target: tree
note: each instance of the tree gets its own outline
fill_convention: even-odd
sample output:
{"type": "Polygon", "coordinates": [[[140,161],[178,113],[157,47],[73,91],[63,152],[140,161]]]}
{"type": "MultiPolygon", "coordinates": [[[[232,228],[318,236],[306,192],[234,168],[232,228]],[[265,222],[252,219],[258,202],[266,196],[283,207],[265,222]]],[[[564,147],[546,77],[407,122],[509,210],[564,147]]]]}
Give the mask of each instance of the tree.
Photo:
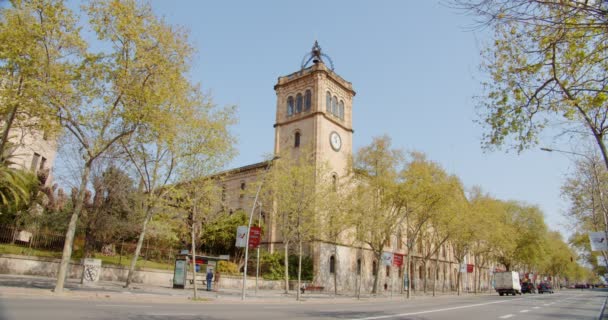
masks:
{"type": "Polygon", "coordinates": [[[67,77],[55,80],[68,89],[61,92],[53,92],[47,102],[54,110],[64,128],[77,140],[82,152],[83,169],[78,194],[68,229],[55,291],[60,293],[63,289],[64,279],[71,253],[76,224],[83,207],[83,201],[93,163],[107,151],[118,147],[118,142],[127,139],[135,133],[152,136],[167,129],[167,124],[175,123],[174,117],[193,94],[193,88],[185,76],[189,70],[188,62],[192,55],[192,47],[188,44],[186,33],[165,24],[162,20],[155,17],[149,5],[139,4],[135,0],[123,1],[100,0],[90,2],[84,9],[89,18],[89,25],[102,44],[103,52],[83,54],[80,60],[74,59],[79,65],[70,69],[67,77]]]}
{"type": "Polygon", "coordinates": [[[455,0],[455,6],[478,16],[482,25],[491,27],[494,31],[493,41],[483,52],[483,62],[481,68],[490,77],[483,85],[486,91],[479,104],[480,121],[487,130],[484,140],[486,148],[499,147],[509,143],[519,152],[536,144],[543,129],[550,128],[555,132],[564,133],[568,136],[581,134],[593,137],[608,169],[608,153],[605,142],[608,125],[605,119],[608,114],[608,78],[604,76],[608,70],[608,63],[605,59],[608,53],[606,25],[608,24],[606,1],[480,0],[455,0]]]}
{"type": "Polygon", "coordinates": [[[352,171],[349,175],[352,179],[352,186],[347,199],[348,206],[347,211],[355,223],[355,235],[356,239],[370,248],[373,253],[376,264],[372,294],[377,293],[378,288],[379,266],[381,256],[388,240],[397,233],[399,227],[407,216],[408,211],[399,187],[400,179],[399,173],[405,165],[403,151],[391,148],[391,139],[387,136],[374,138],[371,144],[362,148],[354,155],[352,171]]]}
{"type": "Polygon", "coordinates": [[[65,77],[70,68],[70,59],[80,53],[85,46],[79,36],[74,17],[61,0],[28,0],[22,1],[12,0],[9,6],[0,9],[0,67],[0,119],[2,126],[0,137],[0,150],[6,150],[6,145],[11,138],[9,134],[13,129],[18,129],[25,135],[37,135],[51,138],[59,131],[59,123],[52,108],[48,103],[48,97],[56,92],[66,92],[61,79],[65,77]]]}
{"type": "Polygon", "coordinates": [[[289,288],[289,244],[293,241],[298,245],[298,288],[296,298],[300,300],[300,294],[302,267],[303,245],[313,239],[315,235],[315,228],[318,224],[319,203],[322,199],[321,197],[327,189],[325,186],[329,180],[326,164],[316,162],[315,154],[310,146],[303,146],[298,150],[279,155],[280,158],[274,161],[263,184],[264,191],[263,196],[265,203],[273,203],[271,214],[283,239],[284,249],[285,283],[285,293],[289,288]]]}

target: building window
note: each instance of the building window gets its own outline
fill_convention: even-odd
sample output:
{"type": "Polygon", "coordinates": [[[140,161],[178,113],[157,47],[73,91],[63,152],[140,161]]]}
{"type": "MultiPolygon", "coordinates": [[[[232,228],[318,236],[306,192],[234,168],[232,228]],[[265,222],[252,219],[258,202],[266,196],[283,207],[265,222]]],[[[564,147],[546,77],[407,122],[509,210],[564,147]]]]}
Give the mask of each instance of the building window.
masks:
{"type": "Polygon", "coordinates": [[[377,269],[377,261],[373,261],[372,268],[372,275],[376,276],[374,275],[376,275],[378,270],[377,269]]]}
{"type": "Polygon", "coordinates": [[[296,113],[298,113],[302,112],[303,104],[303,98],[301,94],[299,92],[296,97],[296,113]]]}
{"type": "Polygon", "coordinates": [[[293,115],[294,111],[294,104],[293,97],[289,96],[287,100],[287,115],[289,116],[293,115]]]}
{"type": "Polygon", "coordinates": [[[332,100],[332,111],[331,111],[336,117],[338,114],[338,101],[336,96],[334,96],[332,100]]]}
{"type": "Polygon", "coordinates": [[[390,266],[386,266],[385,270],[386,268],[386,276],[389,277],[390,275],[390,266]]]}
{"type": "Polygon", "coordinates": [[[424,279],[424,274],[423,276],[424,270],[424,269],[421,265],[419,268],[419,279],[424,279]]]}
{"type": "Polygon", "coordinates": [[[391,247],[391,242],[390,237],[388,237],[386,238],[384,243],[386,247],[391,247]]]}
{"type": "Polygon", "coordinates": [[[344,102],[341,100],[340,99],[338,113],[338,117],[342,120],[344,120],[344,102]]]}
{"type": "Polygon", "coordinates": [[[332,100],[330,92],[328,91],[326,94],[326,111],[327,113],[331,113],[331,104],[332,100]]]}
{"type": "Polygon", "coordinates": [[[309,111],[311,108],[312,101],[311,92],[310,90],[306,90],[305,94],[304,103],[304,109],[305,111],[309,111]]]}
{"type": "Polygon", "coordinates": [[[35,172],[37,172],[39,166],[41,155],[37,153],[34,153],[32,160],[31,166],[31,170],[35,172]]]}
{"type": "Polygon", "coordinates": [[[333,255],[330,257],[329,266],[329,272],[332,274],[336,273],[335,272],[335,257],[333,255]]]}
{"type": "Polygon", "coordinates": [[[296,132],[294,136],[294,147],[296,147],[296,148],[300,146],[300,140],[301,136],[300,132],[296,132]]]}
{"type": "Polygon", "coordinates": [[[357,260],[357,275],[361,275],[362,266],[362,262],[360,258],[358,259],[357,260]]]}
{"type": "Polygon", "coordinates": [[[241,190],[240,194],[240,198],[243,198],[245,193],[246,185],[246,183],[245,182],[241,182],[240,188],[241,190]]]}
{"type": "Polygon", "coordinates": [[[221,201],[224,202],[226,201],[226,186],[224,185],[222,185],[221,197],[221,201]]]}
{"type": "Polygon", "coordinates": [[[332,187],[333,191],[337,191],[337,174],[335,173],[333,173],[331,177],[332,179],[332,187]]]}

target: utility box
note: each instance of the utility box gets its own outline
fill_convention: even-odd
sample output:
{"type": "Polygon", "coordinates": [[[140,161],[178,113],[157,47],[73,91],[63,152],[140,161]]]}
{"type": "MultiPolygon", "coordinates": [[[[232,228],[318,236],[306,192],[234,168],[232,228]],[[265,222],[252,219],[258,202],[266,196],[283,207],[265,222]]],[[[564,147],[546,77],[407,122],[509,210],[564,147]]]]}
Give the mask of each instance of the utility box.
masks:
{"type": "Polygon", "coordinates": [[[187,256],[183,255],[177,257],[175,261],[174,273],[173,280],[173,288],[179,288],[184,289],[186,285],[188,260],[187,256]]]}
{"type": "Polygon", "coordinates": [[[82,281],[83,284],[92,284],[98,282],[101,272],[101,268],[102,264],[101,259],[95,259],[85,258],[82,262],[83,266],[83,270],[82,281]]]}

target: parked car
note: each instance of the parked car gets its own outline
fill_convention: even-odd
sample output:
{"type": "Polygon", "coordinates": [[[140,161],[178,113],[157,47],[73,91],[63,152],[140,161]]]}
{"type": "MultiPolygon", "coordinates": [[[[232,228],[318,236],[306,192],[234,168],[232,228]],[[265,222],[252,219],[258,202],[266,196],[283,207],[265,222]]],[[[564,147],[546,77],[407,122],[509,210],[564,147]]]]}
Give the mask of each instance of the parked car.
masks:
{"type": "Polygon", "coordinates": [[[534,284],[530,282],[525,282],[521,284],[521,290],[522,294],[525,293],[535,293],[536,291],[534,284]]]}
{"type": "Polygon", "coordinates": [[[552,288],[550,284],[546,283],[542,282],[544,283],[540,283],[537,288],[539,294],[546,293],[553,293],[553,292],[552,288]]]}

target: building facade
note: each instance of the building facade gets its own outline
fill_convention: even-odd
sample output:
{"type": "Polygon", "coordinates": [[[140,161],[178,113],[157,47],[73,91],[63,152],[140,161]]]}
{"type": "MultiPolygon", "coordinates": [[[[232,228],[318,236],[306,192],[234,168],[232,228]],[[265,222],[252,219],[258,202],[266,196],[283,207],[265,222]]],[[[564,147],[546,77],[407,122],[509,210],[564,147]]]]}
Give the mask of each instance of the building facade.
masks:
{"type": "MultiPolygon", "coordinates": [[[[277,99],[276,106],[274,154],[283,154],[287,152],[297,152],[298,148],[305,145],[313,148],[316,163],[329,165],[332,176],[339,178],[346,175],[348,171],[349,160],[353,152],[353,101],[356,94],[351,83],[341,77],[329,66],[324,62],[324,55],[316,42],[310,54],[311,66],[303,65],[299,70],[288,75],[279,77],[274,87],[277,99]]],[[[379,273],[379,289],[399,293],[403,292],[404,276],[403,268],[381,265],[381,261],[376,261],[373,252],[364,245],[351,245],[321,242],[317,241],[309,246],[308,253],[313,257],[314,276],[313,283],[331,292],[335,283],[339,292],[368,292],[372,289],[375,273],[379,273]]],[[[427,288],[435,283],[436,290],[454,290],[460,268],[447,244],[439,252],[437,259],[439,272],[435,273],[435,259],[429,263],[424,264],[421,258],[430,248],[425,241],[419,241],[420,245],[412,253],[411,273],[412,287],[416,290],[421,290],[426,276],[427,288]]],[[[259,180],[270,163],[263,162],[227,171],[224,176],[225,202],[231,212],[241,209],[249,213],[252,207],[253,201],[245,192],[250,185],[259,180]]],[[[271,220],[265,213],[263,209],[255,211],[266,225],[266,232],[263,237],[262,245],[271,252],[280,248],[282,240],[271,220]]],[[[406,249],[403,245],[405,239],[399,239],[395,236],[387,243],[386,251],[407,255],[406,249]]],[[[482,289],[489,286],[490,274],[486,268],[478,274],[482,289]]],[[[473,276],[463,275],[464,287],[473,288],[473,276]]]]}

